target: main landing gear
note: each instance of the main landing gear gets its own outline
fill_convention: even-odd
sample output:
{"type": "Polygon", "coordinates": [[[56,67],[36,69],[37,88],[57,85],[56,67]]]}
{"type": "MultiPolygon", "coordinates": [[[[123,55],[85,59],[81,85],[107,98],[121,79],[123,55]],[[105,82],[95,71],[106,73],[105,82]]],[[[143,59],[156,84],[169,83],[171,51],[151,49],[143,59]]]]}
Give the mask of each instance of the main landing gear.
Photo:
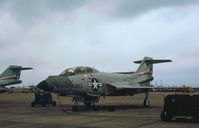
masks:
{"type": "Polygon", "coordinates": [[[79,111],[80,107],[78,106],[78,102],[83,102],[86,107],[86,111],[87,109],[92,110],[97,110],[97,106],[96,108],[95,103],[99,101],[99,97],[73,97],[72,101],[74,102],[74,106],[72,106],[72,111],[75,111],[73,112],[78,111],[79,111]]]}
{"type": "Polygon", "coordinates": [[[72,106],[72,111],[75,111],[73,112],[78,111],[79,111],[78,102],[78,101],[74,99],[76,98],[73,98],[74,106],[72,106]]]}
{"type": "Polygon", "coordinates": [[[145,95],[144,104],[143,102],[144,107],[149,107],[150,105],[149,92],[151,90],[147,89],[146,90],[145,95]]]}

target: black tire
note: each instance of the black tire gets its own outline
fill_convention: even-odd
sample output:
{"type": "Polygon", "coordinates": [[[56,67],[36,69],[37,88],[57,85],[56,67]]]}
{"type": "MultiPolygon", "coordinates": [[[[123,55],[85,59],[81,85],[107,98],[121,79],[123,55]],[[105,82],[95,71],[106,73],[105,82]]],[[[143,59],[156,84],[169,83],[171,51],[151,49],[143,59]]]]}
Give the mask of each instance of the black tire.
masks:
{"type": "Polygon", "coordinates": [[[35,102],[31,102],[31,106],[34,107],[35,106],[35,102]]]}
{"type": "Polygon", "coordinates": [[[91,105],[91,103],[84,103],[85,106],[90,107],[91,105]]]}
{"type": "Polygon", "coordinates": [[[41,104],[43,105],[41,106],[46,107],[46,104],[44,103],[41,104]]]}
{"type": "Polygon", "coordinates": [[[108,108],[108,110],[109,112],[113,112],[114,111],[114,107],[112,107],[108,108]]]}
{"type": "Polygon", "coordinates": [[[75,112],[79,111],[79,107],[77,106],[72,106],[72,111],[75,112]]]}
{"type": "Polygon", "coordinates": [[[101,109],[97,106],[94,106],[93,110],[95,111],[99,111],[101,109]]]}
{"type": "Polygon", "coordinates": [[[171,115],[167,115],[166,118],[165,122],[166,121],[171,121],[172,120],[172,116],[171,115]]]}
{"type": "Polygon", "coordinates": [[[56,102],[54,100],[52,103],[53,106],[56,106],[56,102]]]}

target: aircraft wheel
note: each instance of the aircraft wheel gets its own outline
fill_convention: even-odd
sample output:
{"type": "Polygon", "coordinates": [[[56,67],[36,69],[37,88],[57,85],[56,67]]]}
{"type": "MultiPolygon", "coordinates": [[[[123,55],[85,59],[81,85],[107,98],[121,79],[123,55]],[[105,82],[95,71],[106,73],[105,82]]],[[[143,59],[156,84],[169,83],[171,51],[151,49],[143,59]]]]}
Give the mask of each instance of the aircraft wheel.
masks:
{"type": "Polygon", "coordinates": [[[79,107],[77,106],[72,106],[72,111],[75,112],[79,111],[79,107]]]}
{"type": "Polygon", "coordinates": [[[90,107],[91,105],[91,103],[84,103],[85,106],[90,107]]]}
{"type": "Polygon", "coordinates": [[[35,101],[31,102],[31,106],[34,107],[35,106],[35,102],[33,102],[35,101]]]}
{"type": "Polygon", "coordinates": [[[149,107],[150,105],[150,100],[149,99],[145,99],[144,102],[144,107],[149,107]]]}
{"type": "Polygon", "coordinates": [[[52,103],[53,106],[56,106],[56,102],[54,100],[52,103]]]}
{"type": "Polygon", "coordinates": [[[112,106],[109,108],[108,109],[109,112],[113,112],[114,111],[114,107],[112,106]]]}
{"type": "Polygon", "coordinates": [[[41,104],[43,105],[41,106],[46,107],[46,104],[44,103],[41,104]]]}

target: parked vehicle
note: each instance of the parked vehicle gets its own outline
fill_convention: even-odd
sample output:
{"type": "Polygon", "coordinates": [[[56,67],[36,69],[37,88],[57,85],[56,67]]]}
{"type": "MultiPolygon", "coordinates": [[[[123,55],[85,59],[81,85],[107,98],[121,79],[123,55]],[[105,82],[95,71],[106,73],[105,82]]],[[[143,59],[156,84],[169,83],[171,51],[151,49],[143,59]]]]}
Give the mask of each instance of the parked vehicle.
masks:
{"type": "Polygon", "coordinates": [[[176,94],[172,95],[165,95],[164,98],[164,107],[162,112],[160,116],[162,121],[170,121],[174,118],[172,117],[186,117],[190,116],[195,120],[199,121],[199,95],[189,94],[176,94]]]}

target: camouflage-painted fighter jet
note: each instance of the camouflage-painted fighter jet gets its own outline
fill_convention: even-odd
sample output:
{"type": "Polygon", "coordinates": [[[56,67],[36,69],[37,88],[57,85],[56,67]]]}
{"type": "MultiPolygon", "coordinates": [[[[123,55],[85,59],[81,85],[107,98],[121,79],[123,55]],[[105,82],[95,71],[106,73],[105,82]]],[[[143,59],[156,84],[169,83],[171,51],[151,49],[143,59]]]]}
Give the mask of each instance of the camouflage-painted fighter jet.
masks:
{"type": "Polygon", "coordinates": [[[47,92],[54,92],[60,94],[60,95],[71,96],[73,97],[73,101],[75,105],[76,109],[78,102],[83,102],[85,105],[90,106],[93,102],[93,104],[99,101],[99,97],[102,96],[116,96],[133,95],[139,93],[145,93],[146,95],[144,102],[144,107],[149,107],[150,102],[149,99],[149,91],[152,87],[149,82],[153,80],[152,72],[153,74],[153,64],[159,63],[170,62],[172,61],[170,60],[155,60],[149,57],[144,57],[144,59],[139,61],[136,61],[133,63],[140,64],[136,72],[124,72],[110,73],[100,72],[97,70],[93,68],[87,67],[80,67],[70,68],[63,71],[60,75],[54,76],[50,76],[46,79],[38,84],[37,87],[38,88],[47,92]]]}
{"type": "Polygon", "coordinates": [[[14,65],[10,65],[1,75],[0,73],[0,92],[2,92],[8,90],[4,87],[6,86],[14,84],[18,84],[23,82],[20,80],[18,79],[20,79],[20,75],[22,70],[29,70],[33,68],[18,66],[14,65]]]}

